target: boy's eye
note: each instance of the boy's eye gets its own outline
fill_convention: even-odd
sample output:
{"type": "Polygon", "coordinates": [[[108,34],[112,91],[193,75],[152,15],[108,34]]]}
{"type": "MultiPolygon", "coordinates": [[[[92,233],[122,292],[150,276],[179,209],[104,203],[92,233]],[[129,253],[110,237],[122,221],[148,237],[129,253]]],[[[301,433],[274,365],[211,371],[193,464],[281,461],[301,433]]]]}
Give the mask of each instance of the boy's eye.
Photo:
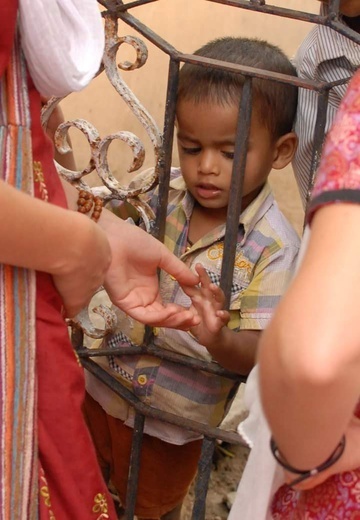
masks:
{"type": "Polygon", "coordinates": [[[199,153],[200,153],[201,149],[200,147],[183,147],[182,145],[181,149],[183,153],[190,155],[195,155],[199,153]]]}
{"type": "Polygon", "coordinates": [[[234,159],[234,152],[230,152],[224,151],[222,153],[225,158],[232,160],[234,159]]]}

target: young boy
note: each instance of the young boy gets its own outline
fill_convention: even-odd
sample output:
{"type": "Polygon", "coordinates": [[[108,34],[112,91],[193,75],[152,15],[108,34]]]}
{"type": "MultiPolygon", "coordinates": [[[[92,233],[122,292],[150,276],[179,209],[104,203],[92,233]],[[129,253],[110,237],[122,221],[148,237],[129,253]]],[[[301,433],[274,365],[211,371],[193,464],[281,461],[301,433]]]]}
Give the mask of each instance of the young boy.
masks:
{"type": "MultiPolygon", "coordinates": [[[[299,246],[299,238],[279,210],[266,180],[272,168],[281,169],[291,162],[298,141],[292,130],[297,102],[297,89],[289,85],[257,79],[253,79],[253,107],[238,232],[234,274],[229,311],[220,311],[224,295],[208,281],[219,285],[240,98],[245,79],[242,75],[188,64],[181,68],[176,111],[176,123],[180,168],[172,168],[165,237],[166,246],[201,276],[201,294],[188,293],[194,298],[194,305],[202,317],[202,323],[187,332],[164,328],[154,330],[153,342],[156,346],[207,361],[214,358],[226,367],[243,374],[248,374],[254,364],[260,331],[266,326],[291,276],[299,246]]],[[[97,362],[129,388],[139,399],[152,406],[199,422],[217,426],[223,419],[238,385],[222,377],[145,355],[97,358],[97,362]]],[[[195,475],[202,442],[198,434],[147,417],[142,447],[136,514],[137,518],[179,520],[182,502],[195,475]]],[[[85,412],[104,474],[109,477],[124,503],[129,463],[134,412],[130,406],[88,373],[85,412]]],[[[295,70],[285,55],[277,48],[263,41],[230,37],[211,41],[194,54],[264,69],[295,76],[295,70]]],[[[103,342],[105,347],[139,344],[143,341],[143,328],[119,312],[118,332],[103,342]]],[[[170,276],[161,277],[161,289],[163,300],[190,305],[191,301],[170,276]]],[[[156,190],[149,198],[149,205],[156,210],[158,203],[158,194],[156,190]]]]}
{"type": "MultiPolygon", "coordinates": [[[[360,65],[360,45],[325,25],[316,25],[304,40],[297,52],[295,59],[295,65],[299,77],[326,82],[334,82],[351,78],[360,65]]],[[[293,167],[304,208],[307,202],[311,170],[311,164],[314,140],[314,134],[317,114],[318,94],[314,91],[300,88],[295,129],[299,139],[299,144],[293,162],[293,167]]],[[[340,0],[339,8],[342,21],[356,32],[360,32],[360,2],[356,0],[340,0]]],[[[326,133],[331,126],[341,101],[346,91],[348,82],[334,86],[330,91],[325,130],[326,133]]],[[[321,2],[320,14],[324,16],[328,14],[328,1],[321,2]]]]}

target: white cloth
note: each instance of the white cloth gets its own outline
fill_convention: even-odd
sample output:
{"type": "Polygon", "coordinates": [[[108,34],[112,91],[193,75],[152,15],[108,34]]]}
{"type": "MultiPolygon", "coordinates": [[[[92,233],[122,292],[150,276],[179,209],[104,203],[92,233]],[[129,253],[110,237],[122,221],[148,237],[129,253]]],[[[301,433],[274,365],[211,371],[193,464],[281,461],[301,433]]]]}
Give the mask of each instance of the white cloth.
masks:
{"type": "Polygon", "coordinates": [[[62,97],[73,91],[78,91],[84,88],[91,80],[97,72],[100,66],[104,48],[104,29],[98,5],[96,0],[19,0],[19,18],[22,46],[31,76],[38,91],[44,96],[48,97],[53,96],[62,97]]]}
{"type": "Polygon", "coordinates": [[[251,449],[249,457],[239,484],[235,500],[227,520],[271,520],[269,509],[273,493],[284,483],[282,470],[276,463],[269,448],[271,434],[262,410],[258,384],[258,368],[256,365],[247,379],[244,398],[245,404],[249,412],[249,417],[239,424],[238,432],[248,444],[251,449]]]}

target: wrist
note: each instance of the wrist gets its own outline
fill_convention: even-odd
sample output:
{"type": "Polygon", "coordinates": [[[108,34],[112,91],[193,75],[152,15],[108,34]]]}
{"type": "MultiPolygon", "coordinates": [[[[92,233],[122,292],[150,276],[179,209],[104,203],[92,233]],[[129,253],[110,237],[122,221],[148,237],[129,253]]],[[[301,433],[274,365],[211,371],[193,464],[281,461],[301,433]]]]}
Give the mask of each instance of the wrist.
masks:
{"type": "Polygon", "coordinates": [[[211,340],[205,345],[204,344],[211,354],[216,353],[219,349],[223,350],[226,349],[227,343],[228,335],[230,331],[227,326],[223,325],[216,334],[212,334],[211,336],[211,340]]]}

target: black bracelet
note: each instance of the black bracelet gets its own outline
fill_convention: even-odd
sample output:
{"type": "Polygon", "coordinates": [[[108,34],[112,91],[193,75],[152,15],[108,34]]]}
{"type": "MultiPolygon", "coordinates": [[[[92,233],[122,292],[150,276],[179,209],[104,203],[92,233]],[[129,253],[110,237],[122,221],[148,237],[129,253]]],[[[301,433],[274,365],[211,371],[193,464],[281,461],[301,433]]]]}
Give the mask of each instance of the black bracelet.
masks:
{"type": "Polygon", "coordinates": [[[270,447],[273,455],[277,462],[286,470],[292,473],[300,475],[288,484],[290,487],[295,485],[309,478],[314,476],[323,471],[327,469],[336,463],[342,455],[344,451],[346,442],[345,440],[345,436],[344,434],[341,440],[335,449],[330,456],[325,462],[318,466],[310,470],[300,470],[293,467],[284,461],[282,456],[273,438],[271,438],[270,443],[270,447]]]}

